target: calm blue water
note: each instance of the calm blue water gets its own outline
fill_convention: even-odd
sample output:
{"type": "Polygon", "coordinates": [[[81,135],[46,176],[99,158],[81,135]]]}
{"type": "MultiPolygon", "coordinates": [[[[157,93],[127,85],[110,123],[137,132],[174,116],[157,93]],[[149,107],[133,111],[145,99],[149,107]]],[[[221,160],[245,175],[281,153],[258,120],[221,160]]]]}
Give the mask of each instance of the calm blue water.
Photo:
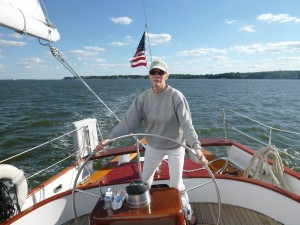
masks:
{"type": "MultiPolygon", "coordinates": [[[[110,115],[103,105],[77,80],[24,80],[8,81],[0,80],[0,161],[50,140],[71,130],[72,130],[71,122],[90,117],[98,119],[102,134],[106,136],[116,123],[114,117],[110,115]]],[[[194,125],[200,137],[223,136],[222,121],[222,107],[230,108],[268,125],[281,129],[299,132],[300,116],[300,80],[169,80],[169,84],[183,92],[189,103],[192,113],[194,125]]],[[[86,81],[97,94],[120,119],[134,98],[134,97],[148,88],[150,84],[150,80],[88,80],[86,81]]],[[[71,138],[67,137],[62,140],[57,141],[7,162],[23,169],[28,176],[53,163],[65,157],[73,152],[71,138]]],[[[231,115],[226,113],[227,120],[226,125],[228,129],[227,136],[233,137],[234,133],[230,127],[233,126],[253,135],[263,141],[268,143],[268,133],[262,131],[267,131],[245,119],[231,115]]],[[[273,132],[272,137],[272,143],[291,154],[300,157],[300,140],[299,136],[273,132]]],[[[61,165],[43,173],[29,181],[31,187],[48,178],[52,173],[61,169],[61,165]]],[[[260,143],[253,143],[250,138],[236,138],[256,149],[263,147],[260,143]]],[[[284,156],[286,163],[298,170],[300,162],[294,162],[284,156]]]]}

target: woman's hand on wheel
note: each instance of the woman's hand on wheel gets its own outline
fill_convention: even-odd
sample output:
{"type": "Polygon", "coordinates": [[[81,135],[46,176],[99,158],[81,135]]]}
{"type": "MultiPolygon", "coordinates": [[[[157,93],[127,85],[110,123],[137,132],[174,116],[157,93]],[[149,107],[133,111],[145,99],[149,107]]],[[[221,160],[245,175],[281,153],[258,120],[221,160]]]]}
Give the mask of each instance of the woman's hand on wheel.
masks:
{"type": "Polygon", "coordinates": [[[207,164],[208,162],[208,161],[204,155],[202,151],[202,149],[198,148],[196,149],[195,149],[197,156],[198,160],[203,163],[207,164]]]}
{"type": "Polygon", "coordinates": [[[95,150],[98,151],[104,151],[106,146],[109,144],[110,144],[111,140],[110,139],[107,139],[100,141],[98,145],[96,146],[95,150]]]}

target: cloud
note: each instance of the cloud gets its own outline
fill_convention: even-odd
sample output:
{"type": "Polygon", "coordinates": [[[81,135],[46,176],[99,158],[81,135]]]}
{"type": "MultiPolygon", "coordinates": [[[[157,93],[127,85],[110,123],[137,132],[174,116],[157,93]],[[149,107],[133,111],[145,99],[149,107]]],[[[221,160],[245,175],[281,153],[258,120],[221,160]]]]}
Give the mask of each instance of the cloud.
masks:
{"type": "Polygon", "coordinates": [[[44,62],[45,61],[39,58],[25,58],[21,60],[18,64],[25,66],[25,68],[31,69],[32,68],[36,67],[36,65],[38,65],[44,62]]]}
{"type": "Polygon", "coordinates": [[[292,62],[293,61],[300,62],[300,57],[279,57],[276,59],[286,62],[292,62]]]}
{"type": "Polygon", "coordinates": [[[94,60],[99,63],[103,63],[107,61],[106,60],[101,58],[98,58],[94,59],[94,60]]]}
{"type": "Polygon", "coordinates": [[[95,46],[85,46],[84,49],[92,51],[98,51],[96,52],[105,51],[107,50],[104,48],[99,47],[95,46]]]}
{"type": "Polygon", "coordinates": [[[108,68],[119,67],[128,66],[128,64],[99,64],[99,66],[107,67],[108,68]]]}
{"type": "Polygon", "coordinates": [[[82,57],[78,56],[77,59],[77,60],[92,61],[99,63],[107,62],[106,61],[106,60],[101,58],[89,57],[82,57]]]}
{"type": "Polygon", "coordinates": [[[290,42],[285,42],[269,43],[265,44],[259,43],[246,46],[237,46],[230,48],[233,50],[238,52],[247,53],[275,53],[292,52],[296,52],[300,51],[300,42],[296,42],[288,41],[290,42]]]}
{"type": "Polygon", "coordinates": [[[230,58],[226,56],[215,56],[213,59],[217,61],[226,61],[230,60],[230,58]]]}
{"type": "Polygon", "coordinates": [[[7,35],[10,37],[12,37],[16,39],[22,39],[23,37],[24,36],[18,33],[15,32],[7,35]]]}
{"type": "Polygon", "coordinates": [[[227,52],[228,51],[219,49],[213,48],[199,48],[201,49],[190,50],[182,51],[178,52],[178,55],[185,56],[195,56],[206,55],[223,54],[227,54],[227,52]]]}
{"type": "Polygon", "coordinates": [[[255,27],[252,25],[248,25],[241,27],[238,31],[253,32],[255,32],[255,27]]]}
{"type": "Polygon", "coordinates": [[[77,56],[77,60],[87,60],[99,62],[105,62],[105,60],[97,57],[99,54],[99,52],[107,51],[105,50],[107,49],[96,46],[85,46],[84,49],[86,50],[71,50],[70,53],[76,56],[77,56]]]}
{"type": "Polygon", "coordinates": [[[99,53],[100,52],[107,51],[105,50],[107,49],[96,46],[85,46],[84,49],[86,50],[73,50],[69,52],[77,56],[77,60],[92,61],[99,63],[99,62],[102,63],[106,61],[107,60],[98,57],[99,53]]]}
{"type": "Polygon", "coordinates": [[[98,54],[98,52],[92,51],[76,50],[72,50],[69,52],[79,57],[86,57],[97,56],[98,54]]]}
{"type": "Polygon", "coordinates": [[[39,58],[24,58],[21,62],[24,64],[34,63],[37,64],[44,62],[45,61],[39,58]]]}
{"type": "Polygon", "coordinates": [[[111,21],[116,24],[127,25],[131,24],[133,21],[131,18],[127,17],[119,17],[117,18],[110,18],[111,21]]]}
{"type": "Polygon", "coordinates": [[[299,23],[300,21],[300,19],[297,17],[290,16],[289,14],[279,14],[265,13],[267,14],[262,14],[256,18],[259,20],[259,21],[271,23],[275,22],[284,23],[290,22],[299,23]]]}
{"type": "Polygon", "coordinates": [[[149,33],[147,34],[150,40],[151,45],[157,45],[164,44],[170,42],[171,38],[172,38],[171,35],[167,34],[151,34],[149,33]]]}
{"type": "Polygon", "coordinates": [[[122,42],[111,42],[110,45],[113,46],[124,46],[128,45],[128,43],[122,42]]]}
{"type": "Polygon", "coordinates": [[[225,20],[225,23],[228,24],[232,24],[238,22],[238,20],[225,20]]]}
{"type": "Polygon", "coordinates": [[[2,39],[0,39],[0,46],[24,46],[28,44],[25,42],[10,41],[2,39]]]}
{"type": "Polygon", "coordinates": [[[133,42],[133,40],[132,36],[131,36],[128,35],[123,38],[128,42],[133,42]]]}

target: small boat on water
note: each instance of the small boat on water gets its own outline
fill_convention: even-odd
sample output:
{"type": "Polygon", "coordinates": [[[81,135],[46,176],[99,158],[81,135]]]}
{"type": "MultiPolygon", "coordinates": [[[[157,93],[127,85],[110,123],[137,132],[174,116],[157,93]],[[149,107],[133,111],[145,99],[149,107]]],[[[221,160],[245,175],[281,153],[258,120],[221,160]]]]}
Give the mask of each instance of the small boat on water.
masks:
{"type": "MultiPolygon", "coordinates": [[[[189,147],[167,137],[151,134],[137,133],[119,137],[110,140],[110,144],[105,151],[95,151],[99,139],[99,132],[96,119],[90,118],[73,122],[73,130],[60,137],[72,134],[74,146],[74,153],[70,157],[76,158],[73,163],[60,172],[55,174],[49,179],[28,192],[27,179],[22,171],[14,166],[13,159],[21,154],[26,154],[29,150],[1,161],[0,168],[0,195],[1,199],[0,223],[18,225],[38,225],[71,224],[94,225],[106,224],[117,225],[142,224],[146,225],[159,224],[173,224],[180,225],[189,224],[188,216],[191,211],[186,208],[182,199],[182,195],[188,194],[192,209],[197,219],[197,224],[222,224],[226,225],[243,224],[298,225],[300,220],[300,173],[284,165],[280,155],[287,154],[271,144],[271,140],[268,144],[263,144],[260,150],[256,151],[242,144],[243,139],[249,138],[248,134],[241,138],[237,136],[227,137],[224,111],[223,115],[224,137],[212,137],[199,139],[209,164],[200,164],[193,161],[193,150],[189,147]],[[151,189],[142,183],[140,177],[143,166],[143,155],[146,136],[150,136],[175,142],[183,146],[187,153],[185,157],[183,179],[186,189],[181,192],[177,189],[170,187],[170,179],[168,169],[168,161],[166,157],[156,172],[151,189]],[[124,144],[123,139],[135,140],[134,144],[124,144]]],[[[13,29],[52,42],[59,39],[59,35],[54,27],[47,25],[47,21],[33,18],[20,10],[21,5],[15,5],[17,1],[0,0],[0,24],[13,29]],[[25,25],[19,24],[27,15],[33,25],[27,24],[26,28],[42,25],[43,29],[24,31],[25,25]],[[19,17],[23,19],[17,25],[11,22],[19,17]],[[10,17],[3,13],[8,13],[10,17]]],[[[227,111],[247,119],[253,122],[257,122],[232,110],[227,111]]],[[[37,1],[33,0],[27,6],[40,7],[37,1]]],[[[275,128],[266,125],[270,134],[275,128]]],[[[233,125],[239,128],[239,121],[233,125]]],[[[292,155],[291,159],[300,160],[292,155]]]]}

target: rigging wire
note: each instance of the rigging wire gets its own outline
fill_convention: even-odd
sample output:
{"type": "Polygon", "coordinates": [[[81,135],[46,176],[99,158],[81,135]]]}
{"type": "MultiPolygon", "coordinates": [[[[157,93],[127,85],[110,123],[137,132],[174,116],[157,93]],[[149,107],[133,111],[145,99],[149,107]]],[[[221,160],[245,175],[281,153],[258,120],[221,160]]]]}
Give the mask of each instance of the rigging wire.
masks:
{"type": "MultiPolygon", "coordinates": [[[[42,9],[45,14],[45,17],[46,21],[50,23],[49,16],[48,18],[48,13],[44,3],[43,0],[40,0],[40,1],[42,4],[43,8],[42,9]]],[[[39,1],[36,2],[39,3],[39,1]]]]}
{"type": "MultiPolygon", "coordinates": [[[[89,86],[79,75],[72,67],[64,57],[60,51],[56,48],[50,45],[49,46],[50,50],[52,54],[58,61],[62,63],[62,65],[70,71],[74,76],[80,80],[83,84],[105,107],[114,117],[118,122],[122,122],[121,121],[117,116],[106,104],[89,86]]],[[[145,145],[140,141],[136,138],[135,139],[145,148],[145,145]]]]}
{"type": "MultiPolygon", "coordinates": [[[[46,21],[48,26],[52,28],[56,28],[54,24],[53,25],[51,21],[50,21],[46,7],[43,1],[44,0],[40,0],[40,2],[41,2],[43,7],[42,10],[44,14],[45,18],[46,21]]],[[[37,2],[39,2],[38,0],[37,2]]]]}
{"type": "Polygon", "coordinates": [[[119,123],[121,121],[117,116],[105,103],[87,84],[78,74],[72,67],[64,57],[58,49],[50,45],[49,44],[50,50],[53,56],[67,68],[75,77],[79,79],[96,98],[102,103],[105,107],[116,119],[119,123]]]}
{"type": "Polygon", "coordinates": [[[144,0],[143,1],[143,8],[145,20],[145,30],[147,34],[148,44],[149,48],[149,52],[151,60],[152,63],[152,56],[151,47],[149,35],[148,28],[147,18],[145,5],[144,0]]]}
{"type": "MultiPolygon", "coordinates": [[[[43,13],[45,18],[46,24],[49,28],[55,29],[56,29],[55,25],[50,21],[48,14],[47,9],[43,1],[44,0],[40,0],[40,1],[37,1],[37,4],[39,4],[40,9],[41,7],[42,13],[43,13]],[[39,3],[40,2],[41,2],[41,5],[39,3]],[[42,5],[42,8],[41,6],[42,5]]],[[[43,44],[40,39],[39,37],[38,39],[39,43],[43,46],[47,46],[48,45],[52,42],[51,39],[51,31],[52,33],[51,29],[48,30],[49,39],[49,43],[43,44]]]]}

